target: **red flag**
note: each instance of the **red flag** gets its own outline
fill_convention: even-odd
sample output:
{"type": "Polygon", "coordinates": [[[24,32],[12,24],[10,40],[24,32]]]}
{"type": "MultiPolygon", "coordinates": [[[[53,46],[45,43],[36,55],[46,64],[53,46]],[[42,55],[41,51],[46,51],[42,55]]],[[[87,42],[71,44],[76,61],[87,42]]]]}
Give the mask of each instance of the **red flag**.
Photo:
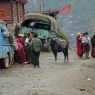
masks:
{"type": "Polygon", "coordinates": [[[65,14],[71,11],[71,5],[68,5],[62,9],[61,9],[57,12],[60,14],[65,14]]]}

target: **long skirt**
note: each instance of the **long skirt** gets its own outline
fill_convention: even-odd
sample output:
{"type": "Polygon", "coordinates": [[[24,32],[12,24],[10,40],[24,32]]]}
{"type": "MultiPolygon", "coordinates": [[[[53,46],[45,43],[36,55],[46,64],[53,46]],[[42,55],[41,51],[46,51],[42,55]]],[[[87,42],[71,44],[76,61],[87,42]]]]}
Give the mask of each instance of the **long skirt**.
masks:
{"type": "Polygon", "coordinates": [[[77,43],[76,51],[78,56],[81,57],[82,57],[83,53],[82,43],[80,42],[77,43]]]}
{"type": "Polygon", "coordinates": [[[26,63],[26,58],[24,48],[22,45],[23,44],[17,43],[18,47],[19,48],[15,51],[17,52],[16,56],[17,62],[21,63],[22,65],[25,61],[26,63]]]}
{"type": "Polygon", "coordinates": [[[40,52],[36,52],[32,51],[32,60],[31,60],[35,68],[36,66],[39,67],[39,60],[40,52]]]}

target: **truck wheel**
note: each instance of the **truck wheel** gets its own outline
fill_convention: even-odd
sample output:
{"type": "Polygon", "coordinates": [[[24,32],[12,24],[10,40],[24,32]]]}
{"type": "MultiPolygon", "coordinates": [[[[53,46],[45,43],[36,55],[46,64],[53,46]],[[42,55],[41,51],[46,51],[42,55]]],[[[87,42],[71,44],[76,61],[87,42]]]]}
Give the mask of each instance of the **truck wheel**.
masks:
{"type": "Polygon", "coordinates": [[[3,68],[8,68],[10,65],[10,58],[8,54],[7,54],[5,58],[3,58],[2,62],[3,68]]]}
{"type": "Polygon", "coordinates": [[[11,67],[14,63],[14,57],[11,55],[10,54],[9,61],[10,61],[9,64],[11,67]]]}

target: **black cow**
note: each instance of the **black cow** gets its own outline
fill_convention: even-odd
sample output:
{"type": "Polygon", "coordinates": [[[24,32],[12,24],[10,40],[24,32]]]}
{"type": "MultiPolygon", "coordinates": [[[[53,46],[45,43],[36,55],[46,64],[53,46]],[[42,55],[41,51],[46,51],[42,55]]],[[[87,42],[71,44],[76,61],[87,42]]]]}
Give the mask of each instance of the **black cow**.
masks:
{"type": "Polygon", "coordinates": [[[52,39],[50,42],[51,49],[54,55],[55,59],[56,62],[57,58],[57,53],[59,52],[63,52],[64,56],[64,62],[68,61],[69,60],[68,56],[68,52],[69,42],[68,42],[65,40],[64,39],[61,43],[61,41],[57,39],[52,39]]]}

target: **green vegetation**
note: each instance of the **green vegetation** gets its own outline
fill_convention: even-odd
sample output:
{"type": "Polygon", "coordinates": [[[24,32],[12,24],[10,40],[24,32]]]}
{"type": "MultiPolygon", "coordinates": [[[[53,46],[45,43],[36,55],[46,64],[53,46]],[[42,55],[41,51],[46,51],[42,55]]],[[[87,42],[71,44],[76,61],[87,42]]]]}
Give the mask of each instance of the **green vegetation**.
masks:
{"type": "Polygon", "coordinates": [[[59,38],[64,39],[68,41],[69,41],[69,37],[68,36],[63,33],[65,32],[63,32],[57,31],[59,32],[55,32],[56,36],[59,38]]]}

